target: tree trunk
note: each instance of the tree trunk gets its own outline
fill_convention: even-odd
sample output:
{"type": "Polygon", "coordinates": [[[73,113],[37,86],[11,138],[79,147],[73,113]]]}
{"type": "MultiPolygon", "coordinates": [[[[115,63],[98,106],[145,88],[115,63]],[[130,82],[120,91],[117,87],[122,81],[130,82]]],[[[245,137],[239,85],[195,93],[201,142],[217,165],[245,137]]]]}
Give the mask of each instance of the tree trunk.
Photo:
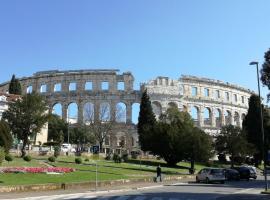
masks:
{"type": "Polygon", "coordinates": [[[27,138],[24,138],[23,143],[23,145],[21,151],[21,157],[24,157],[26,154],[25,148],[27,144],[27,138]]]}
{"type": "Polygon", "coordinates": [[[102,152],[103,148],[103,142],[99,142],[99,149],[100,153],[103,153],[103,150],[102,152]]]}

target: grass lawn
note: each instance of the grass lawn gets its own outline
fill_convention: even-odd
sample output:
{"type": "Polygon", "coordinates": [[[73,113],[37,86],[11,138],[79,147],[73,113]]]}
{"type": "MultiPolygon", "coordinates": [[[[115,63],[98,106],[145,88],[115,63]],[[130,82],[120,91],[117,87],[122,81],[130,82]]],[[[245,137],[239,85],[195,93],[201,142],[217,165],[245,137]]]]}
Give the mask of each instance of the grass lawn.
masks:
{"type": "MultiPolygon", "coordinates": [[[[56,163],[49,163],[55,166],[62,167],[70,167],[76,169],[76,171],[70,173],[53,175],[51,174],[25,174],[21,173],[15,174],[1,174],[0,179],[0,186],[7,185],[22,185],[33,184],[56,183],[69,183],[91,181],[95,181],[96,171],[96,167],[95,163],[98,162],[98,180],[100,181],[106,180],[129,179],[139,178],[146,177],[151,177],[155,176],[156,172],[156,165],[161,164],[162,169],[162,173],[166,175],[172,175],[187,174],[190,163],[179,163],[177,168],[166,167],[164,161],[155,160],[151,161],[147,160],[138,161],[140,160],[131,160],[130,163],[114,163],[113,161],[99,160],[95,160],[85,161],[81,164],[74,164],[75,156],[59,156],[56,163]]],[[[42,167],[46,166],[43,161],[47,161],[47,157],[43,157],[38,157],[34,158],[31,162],[26,162],[20,158],[16,158],[11,162],[4,162],[2,166],[29,166],[35,167],[37,166],[42,167]]],[[[203,165],[197,165],[194,167],[198,170],[203,167],[206,167],[203,165]]]]}

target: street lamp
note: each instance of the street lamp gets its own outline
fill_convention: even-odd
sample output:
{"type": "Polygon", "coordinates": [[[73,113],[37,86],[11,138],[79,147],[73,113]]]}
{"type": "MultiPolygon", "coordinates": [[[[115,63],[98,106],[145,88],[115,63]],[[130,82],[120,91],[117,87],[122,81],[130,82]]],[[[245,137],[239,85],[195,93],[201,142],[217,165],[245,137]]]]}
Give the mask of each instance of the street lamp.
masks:
{"type": "Polygon", "coordinates": [[[262,153],[264,164],[264,171],[265,187],[265,191],[267,191],[268,187],[267,177],[266,168],[265,151],[265,139],[264,134],[263,117],[263,113],[261,103],[260,86],[259,77],[258,62],[254,61],[253,61],[248,64],[250,65],[256,65],[257,71],[257,79],[258,91],[260,103],[260,115],[261,125],[262,141],[263,149],[262,153]]]}

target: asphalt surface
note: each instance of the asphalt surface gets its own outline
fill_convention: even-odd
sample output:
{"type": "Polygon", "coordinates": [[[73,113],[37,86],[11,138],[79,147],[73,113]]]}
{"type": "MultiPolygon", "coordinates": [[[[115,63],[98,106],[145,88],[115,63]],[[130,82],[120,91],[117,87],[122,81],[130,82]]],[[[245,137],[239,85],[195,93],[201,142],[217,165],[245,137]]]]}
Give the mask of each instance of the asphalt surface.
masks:
{"type": "Polygon", "coordinates": [[[0,195],[0,198],[3,199],[34,200],[68,200],[85,200],[89,199],[98,200],[247,200],[270,200],[270,195],[263,195],[259,193],[263,190],[264,184],[263,177],[259,176],[257,180],[245,181],[235,181],[227,182],[224,184],[211,184],[197,183],[190,181],[184,181],[176,183],[162,184],[158,183],[149,185],[144,185],[141,187],[127,187],[110,191],[101,191],[95,192],[83,191],[85,192],[68,191],[56,194],[56,193],[39,194],[35,193],[35,195],[25,194],[9,194],[9,196],[0,195]],[[69,194],[64,193],[69,192],[69,194]]]}

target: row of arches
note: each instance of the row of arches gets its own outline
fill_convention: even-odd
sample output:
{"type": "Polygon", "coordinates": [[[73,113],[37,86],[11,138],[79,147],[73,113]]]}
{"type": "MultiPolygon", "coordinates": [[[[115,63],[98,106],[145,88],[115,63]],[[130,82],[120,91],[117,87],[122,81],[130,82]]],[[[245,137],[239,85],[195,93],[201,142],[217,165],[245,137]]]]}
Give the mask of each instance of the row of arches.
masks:
{"type": "Polygon", "coordinates": [[[80,107],[76,102],[71,102],[66,106],[62,103],[55,103],[51,109],[52,113],[57,115],[64,119],[71,124],[76,123],[80,121],[84,123],[89,123],[96,118],[102,121],[107,121],[114,120],[119,123],[124,123],[131,122],[135,124],[137,123],[138,119],[139,107],[139,103],[134,103],[129,107],[123,102],[117,102],[114,107],[108,102],[103,102],[97,105],[92,102],[87,102],[80,107]]]}
{"type": "MultiPolygon", "coordinates": [[[[240,127],[245,115],[244,113],[240,114],[240,112],[236,111],[227,110],[227,109],[214,108],[206,107],[202,108],[198,106],[194,105],[189,107],[185,105],[181,108],[181,110],[189,112],[196,125],[201,126],[222,127],[220,126],[225,125],[232,124],[240,127]]],[[[157,118],[158,118],[163,111],[162,108],[161,103],[157,101],[153,101],[152,104],[153,111],[155,114],[157,118]]],[[[176,103],[172,102],[169,102],[166,107],[178,107],[176,103]]]]}

